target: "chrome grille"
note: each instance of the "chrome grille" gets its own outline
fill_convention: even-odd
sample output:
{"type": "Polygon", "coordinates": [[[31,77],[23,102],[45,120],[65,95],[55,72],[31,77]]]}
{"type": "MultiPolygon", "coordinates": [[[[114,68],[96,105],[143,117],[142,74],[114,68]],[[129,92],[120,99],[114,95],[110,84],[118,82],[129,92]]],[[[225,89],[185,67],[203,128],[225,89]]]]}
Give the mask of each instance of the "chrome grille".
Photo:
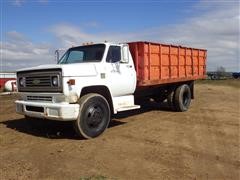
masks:
{"type": "Polygon", "coordinates": [[[43,86],[51,86],[51,76],[37,76],[35,77],[26,77],[26,87],[32,87],[36,86],[34,87],[38,86],[36,87],[43,86]]]}
{"type": "Polygon", "coordinates": [[[61,69],[44,69],[46,70],[41,70],[23,71],[17,72],[18,91],[21,92],[62,92],[62,73],[61,69]],[[54,86],[52,83],[52,78],[57,76],[58,78],[58,86],[54,86]],[[25,86],[20,86],[19,83],[20,85],[19,81],[21,78],[25,78],[25,86]]]}
{"type": "Polygon", "coordinates": [[[46,101],[51,102],[52,101],[52,97],[50,96],[27,96],[27,100],[30,101],[46,101]]]}

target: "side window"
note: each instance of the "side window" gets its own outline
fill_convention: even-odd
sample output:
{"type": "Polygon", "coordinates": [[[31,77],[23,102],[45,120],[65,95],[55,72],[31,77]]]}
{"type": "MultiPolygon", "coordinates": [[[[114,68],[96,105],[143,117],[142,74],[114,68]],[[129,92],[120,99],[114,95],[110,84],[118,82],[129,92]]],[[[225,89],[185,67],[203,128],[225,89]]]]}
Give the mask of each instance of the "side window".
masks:
{"type": "Polygon", "coordinates": [[[120,46],[110,46],[108,52],[106,61],[112,63],[119,62],[121,59],[121,50],[120,46]]]}

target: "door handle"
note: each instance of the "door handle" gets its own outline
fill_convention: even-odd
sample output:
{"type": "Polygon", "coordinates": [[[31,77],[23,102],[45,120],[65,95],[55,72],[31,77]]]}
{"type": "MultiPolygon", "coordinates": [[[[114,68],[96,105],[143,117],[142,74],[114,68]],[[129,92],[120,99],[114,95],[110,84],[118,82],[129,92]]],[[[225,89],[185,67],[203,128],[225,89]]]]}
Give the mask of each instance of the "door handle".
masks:
{"type": "Polygon", "coordinates": [[[132,68],[132,65],[125,65],[127,66],[125,67],[132,68]]]}

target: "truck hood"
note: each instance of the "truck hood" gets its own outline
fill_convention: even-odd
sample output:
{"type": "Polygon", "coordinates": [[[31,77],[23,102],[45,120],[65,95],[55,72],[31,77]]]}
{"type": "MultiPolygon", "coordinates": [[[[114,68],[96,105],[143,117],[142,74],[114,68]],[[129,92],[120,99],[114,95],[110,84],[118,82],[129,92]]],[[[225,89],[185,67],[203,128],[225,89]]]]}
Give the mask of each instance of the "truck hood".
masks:
{"type": "Polygon", "coordinates": [[[96,66],[94,63],[83,63],[79,64],[54,64],[42,65],[34,67],[22,69],[21,69],[16,72],[27,71],[41,70],[56,69],[62,69],[62,76],[66,77],[70,77],[72,76],[76,77],[81,76],[95,76],[97,75],[97,71],[96,66]]]}

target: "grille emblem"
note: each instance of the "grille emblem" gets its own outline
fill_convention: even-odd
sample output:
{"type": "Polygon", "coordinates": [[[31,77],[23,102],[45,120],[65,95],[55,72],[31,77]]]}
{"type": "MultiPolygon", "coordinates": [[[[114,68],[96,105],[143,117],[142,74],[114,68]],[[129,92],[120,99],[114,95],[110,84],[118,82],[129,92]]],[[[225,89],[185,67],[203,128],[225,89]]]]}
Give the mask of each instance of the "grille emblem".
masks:
{"type": "Polygon", "coordinates": [[[40,81],[39,79],[35,79],[31,82],[35,85],[37,85],[41,82],[40,81]]]}

